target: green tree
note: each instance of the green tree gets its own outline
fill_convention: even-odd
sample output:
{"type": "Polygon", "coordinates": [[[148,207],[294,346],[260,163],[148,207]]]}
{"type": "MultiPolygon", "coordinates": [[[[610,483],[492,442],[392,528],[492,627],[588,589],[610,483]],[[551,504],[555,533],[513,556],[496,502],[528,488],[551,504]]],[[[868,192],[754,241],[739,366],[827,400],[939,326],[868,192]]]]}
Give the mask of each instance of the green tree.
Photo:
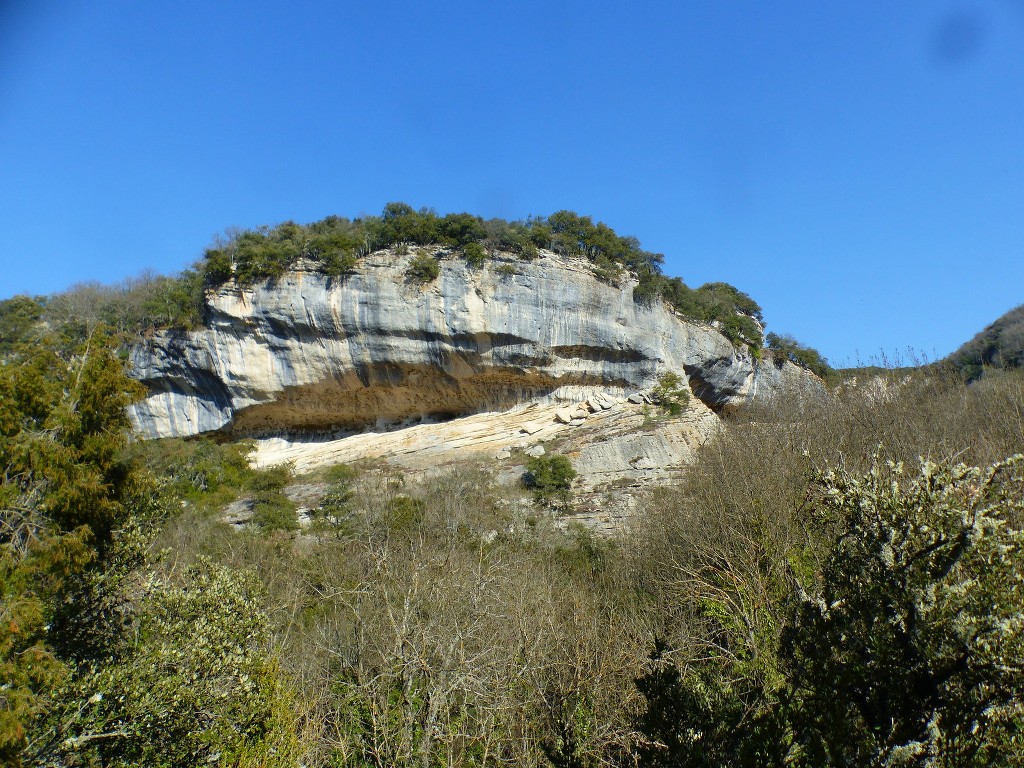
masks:
{"type": "Polygon", "coordinates": [[[254,579],[210,563],[201,563],[177,581],[158,574],[148,557],[149,536],[142,532],[167,516],[173,505],[159,498],[157,484],[128,457],[130,426],[125,408],[143,393],[142,385],[128,377],[113,336],[97,325],[82,339],[43,334],[14,345],[0,363],[0,760],[5,765],[190,765],[244,760],[263,765],[295,765],[294,715],[285,686],[266,654],[267,620],[254,579]]]}
{"type": "Polygon", "coordinates": [[[477,242],[471,242],[463,246],[463,255],[469,265],[475,269],[483,267],[487,258],[487,252],[483,246],[477,242]]]}
{"type": "Polygon", "coordinates": [[[232,257],[226,248],[210,248],[205,253],[201,271],[205,285],[211,287],[217,287],[228,281],[234,275],[232,257]]]}
{"type": "Polygon", "coordinates": [[[39,324],[43,317],[44,309],[40,302],[25,295],[19,295],[0,302],[0,358],[14,351],[25,342],[30,334],[39,332],[39,324]]]}
{"type": "Polygon", "coordinates": [[[100,548],[127,513],[125,505],[139,489],[134,475],[122,454],[131,428],[125,408],[144,393],[142,385],[126,376],[126,363],[116,354],[111,337],[100,328],[65,357],[54,339],[32,345],[7,361],[0,370],[0,428],[0,465],[4,470],[4,496],[23,500],[26,514],[40,525],[51,525],[58,532],[68,532],[87,525],[100,548]]]}
{"type": "Polygon", "coordinates": [[[532,488],[536,499],[541,502],[548,503],[555,499],[568,500],[572,482],[576,478],[577,474],[567,456],[554,454],[548,454],[530,458],[526,466],[526,483],[528,487],[532,488]]]}
{"type": "Polygon", "coordinates": [[[421,252],[415,255],[410,261],[406,271],[406,276],[411,282],[425,284],[437,279],[440,273],[440,266],[438,260],[427,253],[421,252]]]}
{"type": "Polygon", "coordinates": [[[42,336],[16,346],[0,364],[0,588],[3,600],[0,616],[0,669],[3,679],[0,695],[0,756],[14,765],[27,737],[29,719],[46,710],[53,685],[65,675],[67,660],[57,654],[65,639],[60,634],[77,603],[80,582],[88,569],[99,566],[117,528],[126,520],[130,509],[147,490],[121,455],[129,434],[125,407],[142,393],[142,386],[127,377],[124,362],[115,354],[110,337],[99,328],[83,343],[64,352],[61,338],[42,336]]]}
{"type": "Polygon", "coordinates": [[[484,239],[487,235],[487,231],[479,218],[467,213],[460,213],[456,214],[448,214],[438,222],[438,233],[442,243],[460,246],[464,246],[484,239]]]}
{"type": "Polygon", "coordinates": [[[652,394],[655,401],[664,412],[671,416],[678,416],[683,413],[690,399],[690,390],[685,380],[680,375],[670,371],[659,376],[656,386],[652,389],[652,394]]]}

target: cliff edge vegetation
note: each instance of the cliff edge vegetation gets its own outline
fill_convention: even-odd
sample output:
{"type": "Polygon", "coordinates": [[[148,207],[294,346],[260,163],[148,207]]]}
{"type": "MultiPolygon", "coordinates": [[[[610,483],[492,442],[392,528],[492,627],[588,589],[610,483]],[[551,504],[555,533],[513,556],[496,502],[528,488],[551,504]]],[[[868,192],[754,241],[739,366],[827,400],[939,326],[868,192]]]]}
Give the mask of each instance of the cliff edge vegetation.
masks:
{"type": "Polygon", "coordinates": [[[496,253],[510,254],[529,262],[545,253],[587,258],[596,277],[613,284],[628,272],[638,279],[633,295],[639,303],[662,299],[687,319],[716,325],[732,342],[759,351],[762,345],[761,308],[749,295],[726,283],[714,282],[692,289],[679,278],[662,275],[663,255],[643,249],[636,237],[622,236],[605,224],[568,210],[520,221],[486,220],[468,213],[440,215],[429,209],[416,210],[404,203],[389,203],[379,216],[348,218],[333,215],[306,225],[291,221],[249,230],[231,230],[217,239],[194,266],[173,277],[145,274],[116,286],[85,284],[52,298],[50,311],[67,319],[96,317],[116,327],[140,333],[155,328],[196,328],[203,325],[205,291],[233,279],[243,286],[279,278],[301,262],[325,275],[342,281],[366,255],[389,248],[440,247],[445,257],[463,258],[477,269],[496,253]]]}

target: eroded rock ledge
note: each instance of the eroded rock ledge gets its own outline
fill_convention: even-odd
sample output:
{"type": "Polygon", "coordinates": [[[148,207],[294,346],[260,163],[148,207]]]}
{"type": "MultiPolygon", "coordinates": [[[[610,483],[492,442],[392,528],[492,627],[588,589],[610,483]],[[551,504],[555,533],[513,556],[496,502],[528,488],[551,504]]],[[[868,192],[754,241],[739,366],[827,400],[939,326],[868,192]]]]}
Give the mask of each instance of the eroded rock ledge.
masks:
{"type": "Polygon", "coordinates": [[[136,429],[144,437],[188,436],[216,430],[241,435],[312,431],[326,432],[448,418],[509,408],[521,402],[575,402],[602,392],[619,396],[651,388],[663,372],[683,373],[697,397],[716,411],[793,386],[814,387],[816,380],[793,365],[760,364],[712,328],[684,321],[658,302],[649,307],[633,301],[631,279],[612,287],[594,278],[586,261],[547,254],[532,262],[499,257],[477,271],[458,258],[442,258],[439,278],[423,287],[405,280],[408,258],[388,250],[366,258],[355,273],[338,280],[299,268],[280,279],[242,288],[231,282],[209,295],[207,328],[192,332],[160,332],[132,351],[133,374],[149,387],[150,395],[131,410],[136,429]]]}

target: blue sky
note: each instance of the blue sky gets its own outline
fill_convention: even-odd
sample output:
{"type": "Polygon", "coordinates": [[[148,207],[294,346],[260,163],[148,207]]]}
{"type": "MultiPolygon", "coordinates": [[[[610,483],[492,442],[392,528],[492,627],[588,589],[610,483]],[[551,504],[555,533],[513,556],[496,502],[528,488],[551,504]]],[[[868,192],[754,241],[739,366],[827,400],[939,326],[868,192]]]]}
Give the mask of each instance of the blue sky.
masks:
{"type": "Polygon", "coordinates": [[[173,273],[197,259],[213,236],[226,228],[378,212],[387,201],[508,218],[572,209],[599,219],[666,256],[665,271],[694,285],[724,279],[761,302],[770,331],[791,333],[840,365],[912,349],[931,357],[944,355],[1003,312],[1024,301],[1024,0],[823,3],[818,1],[589,2],[87,2],[9,1],[0,5],[0,295],[51,293],[83,280],[115,281],[148,268],[173,273]]]}

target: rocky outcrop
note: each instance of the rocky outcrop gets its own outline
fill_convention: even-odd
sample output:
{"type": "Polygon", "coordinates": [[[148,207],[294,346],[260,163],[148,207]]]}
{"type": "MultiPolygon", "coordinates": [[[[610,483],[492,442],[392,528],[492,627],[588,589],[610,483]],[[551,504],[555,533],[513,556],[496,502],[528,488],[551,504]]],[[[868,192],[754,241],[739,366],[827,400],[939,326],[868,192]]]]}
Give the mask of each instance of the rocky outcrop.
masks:
{"type": "MultiPolygon", "coordinates": [[[[702,445],[721,428],[721,420],[699,400],[692,398],[680,415],[669,418],[660,409],[615,398],[592,398],[571,407],[586,415],[567,424],[557,418],[560,403],[521,405],[504,412],[476,414],[442,423],[422,424],[394,431],[369,431],[336,439],[271,437],[256,440],[251,462],[260,469],[286,463],[300,476],[335,464],[359,464],[397,471],[410,482],[471,467],[485,468],[505,487],[520,486],[528,458],[552,453],[567,456],[578,474],[571,491],[572,503],[558,510],[555,524],[564,527],[576,521],[597,532],[611,533],[635,512],[647,488],[679,479],[702,445]]],[[[224,520],[238,526],[251,517],[251,504],[241,502],[225,510],[224,520]]],[[[303,498],[300,508],[309,509],[319,503],[319,498],[303,498]]],[[[328,490],[323,485],[319,497],[328,490]]]]}
{"type": "Polygon", "coordinates": [[[132,351],[133,375],[148,385],[150,395],[131,410],[136,429],[144,437],[185,436],[219,430],[242,436],[287,432],[342,432],[382,426],[444,420],[475,413],[504,410],[526,401],[575,403],[603,394],[619,397],[651,389],[662,372],[682,373],[697,397],[714,410],[732,407],[752,397],[769,397],[788,386],[817,387],[817,380],[792,365],[760,364],[712,328],[684,321],[660,303],[649,306],[634,302],[629,278],[612,287],[592,276],[588,263],[547,254],[531,262],[498,258],[478,270],[439,251],[441,276],[424,286],[406,280],[409,256],[388,251],[366,257],[354,274],[334,279],[300,268],[278,279],[244,288],[232,282],[209,294],[206,328],[191,332],[159,332],[132,351]]]}

